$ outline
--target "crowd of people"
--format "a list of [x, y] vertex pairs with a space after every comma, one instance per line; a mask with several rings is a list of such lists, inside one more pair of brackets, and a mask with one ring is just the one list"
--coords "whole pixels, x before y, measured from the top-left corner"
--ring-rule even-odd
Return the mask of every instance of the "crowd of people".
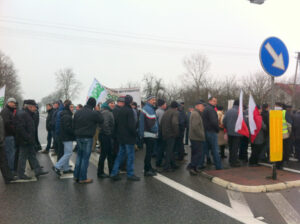
[[[120, 170], [126, 170], [128, 181], [139, 181], [141, 177], [135, 176], [134, 163], [136, 150], [141, 150], [145, 144], [144, 171], [144, 177], [153, 177], [159, 172], [174, 172], [188, 154], [186, 145], [190, 145], [191, 157], [187, 169], [191, 175], [196, 175], [207, 166], [213, 164], [217, 170], [223, 169], [223, 160], [227, 158], [225, 151], [228, 145], [229, 153], [228, 159], [230, 167], [238, 167], [245, 163], [251, 166], [258, 166], [260, 161], [269, 161], [269, 104], [264, 104], [260, 107], [261, 129], [253, 141], [247, 136], [243, 136], [236, 131], [235, 127], [239, 112], [239, 100], [235, 100], [232, 108], [225, 112], [222, 107], [217, 105], [217, 97], [210, 97], [207, 103], [200, 99], [185, 112], [184, 102], [179, 103], [173, 100], [169, 105], [162, 99], [157, 99], [153, 96], [148, 96], [140, 110], [131, 95], [118, 97], [117, 103], [112, 98], [101, 104], [97, 104], [95, 98], [89, 98], [85, 106], [77, 105], [76, 110], [70, 100], [58, 101], [46, 105], [48, 115], [46, 120], [47, 138], [47, 147], [42, 151], [38, 138], [39, 113], [38, 106], [34, 100], [24, 100], [22, 109], [19, 110], [15, 98], [8, 99], [0, 117], [0, 166], [2, 174], [6, 183], [19, 179], [27, 180], [32, 179], [24, 173], [27, 159], [36, 177], [48, 174], [39, 163], [36, 156], [37, 151], [47, 154], [53, 149], [52, 156], [57, 156], [57, 161], [52, 169], [59, 176], [64, 174], [73, 173], [75, 181], [82, 184], [91, 183], [92, 179], [88, 177], [88, 169], [90, 156], [98, 141], [100, 142], [100, 154], [97, 174], [98, 178], [110, 178], [114, 181], [121, 180]], [[283, 163], [288, 161], [292, 153], [300, 160], [300, 111], [292, 112], [291, 107], [277, 102], [274, 110], [283, 110], [283, 161], [277, 163], [277, 168], [282, 168]], [[74, 150], [77, 154], [74, 170], [69, 164], [70, 159]], [[248, 108], [244, 106], [244, 120], [248, 123]], [[251, 144], [251, 155], [248, 159], [248, 149]], [[106, 174], [104, 168], [107, 159], [108, 169]], [[73, 142], [77, 142], [74, 149]]]

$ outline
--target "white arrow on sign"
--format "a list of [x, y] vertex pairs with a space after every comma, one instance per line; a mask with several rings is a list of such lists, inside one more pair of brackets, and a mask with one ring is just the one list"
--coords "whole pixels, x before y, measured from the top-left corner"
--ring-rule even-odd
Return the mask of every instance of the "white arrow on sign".
[[277, 54], [269, 42], [265, 45], [265, 47], [274, 60], [274, 64], [273, 62], [272, 66], [282, 70], [285, 70], [284, 62], [283, 57], [281, 52], [280, 55], [277, 55]]

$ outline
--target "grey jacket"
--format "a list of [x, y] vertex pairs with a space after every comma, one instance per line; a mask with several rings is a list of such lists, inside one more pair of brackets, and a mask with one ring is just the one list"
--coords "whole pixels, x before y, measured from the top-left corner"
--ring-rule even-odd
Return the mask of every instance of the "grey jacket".
[[0, 148], [3, 148], [4, 144], [4, 134], [5, 136], [4, 131], [4, 123], [2, 118], [0, 114]]
[[101, 125], [101, 129], [100, 133], [107, 135], [112, 135], [114, 132], [114, 128], [115, 124], [114, 117], [112, 111], [106, 108], [104, 108], [101, 112], [102, 115], [104, 120], [103, 124]]
[[253, 144], [260, 145], [264, 143], [265, 141], [265, 132], [267, 128], [264, 122], [262, 120], [262, 125], [261, 129], [257, 135], [253, 143]]
[[230, 136], [242, 136], [236, 132], [235, 131], [235, 127], [238, 116], [238, 111], [239, 107], [237, 106], [233, 106], [232, 109], [228, 110], [225, 114], [223, 121], [224, 128], [227, 130], [227, 134]]
[[162, 117], [165, 112], [166, 111], [160, 108], [159, 107], [156, 111], [156, 115], [159, 123], [160, 124]]
[[191, 112], [189, 124], [189, 136], [190, 140], [199, 141], [205, 141], [205, 135], [203, 123], [201, 114], [200, 113], [198, 110], [194, 110], [196, 111]]

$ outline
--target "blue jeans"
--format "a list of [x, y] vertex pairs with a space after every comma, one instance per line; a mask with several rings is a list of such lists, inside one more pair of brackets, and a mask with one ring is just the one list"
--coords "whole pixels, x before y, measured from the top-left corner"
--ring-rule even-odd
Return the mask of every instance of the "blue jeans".
[[77, 139], [78, 149], [75, 167], [74, 174], [74, 178], [80, 180], [78, 181], [86, 180], [87, 178], [87, 170], [89, 165], [89, 161], [91, 153], [93, 141], [93, 138], [79, 138], [81, 139]]
[[64, 147], [64, 154], [59, 160], [56, 164], [55, 167], [60, 170], [63, 169], [65, 171], [66, 171], [70, 170], [69, 165], [69, 161], [72, 154], [73, 148], [73, 142], [71, 141], [65, 141], [64, 143], [63, 141]]
[[125, 155], [126, 152], [127, 156], [127, 176], [129, 177], [134, 175], [134, 160], [135, 156], [134, 151], [134, 145], [128, 144], [120, 144], [119, 149], [119, 151], [116, 159], [115, 160], [112, 172], [111, 171], [111, 176], [115, 176], [118, 174], [120, 165], [124, 159]]
[[[213, 159], [217, 170], [218, 169], [222, 169], [221, 159], [220, 158], [219, 152], [218, 139], [218, 134], [213, 132], [205, 132], [206, 138], [206, 142], [204, 147], [210, 148], [212, 151]], [[202, 159], [201, 160], [202, 162]]]
[[9, 136], [5, 137], [5, 147], [4, 145], [5, 149], [6, 155], [8, 161], [8, 165], [11, 171], [15, 170], [14, 169], [15, 155], [16, 151], [15, 142], [15, 138], [12, 136]]

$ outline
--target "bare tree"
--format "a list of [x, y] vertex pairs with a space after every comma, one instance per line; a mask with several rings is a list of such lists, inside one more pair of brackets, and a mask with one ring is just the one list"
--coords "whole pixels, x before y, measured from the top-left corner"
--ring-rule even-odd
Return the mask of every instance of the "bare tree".
[[81, 88], [81, 84], [76, 78], [76, 74], [70, 68], [66, 68], [61, 70], [56, 73], [56, 80], [58, 88], [58, 92], [61, 92], [62, 94], [62, 100], [64, 100], [68, 99], [72, 100], [76, 99]]
[[200, 95], [201, 93], [201, 88], [206, 88], [208, 83], [207, 80], [208, 80], [207, 75], [208, 69], [209, 71], [210, 64], [206, 56], [201, 54], [194, 54], [189, 57], [187, 57], [183, 60], [183, 64], [186, 70], [185, 74], [184, 75], [185, 78], [193, 88], [195, 88], [197, 94]]
[[5, 96], [5, 102], [10, 97], [14, 97], [19, 102], [23, 101], [22, 100], [21, 87], [17, 72], [11, 59], [5, 55], [0, 50], [0, 88], [6, 85]]
[[149, 73], [147, 74], [145, 74], [143, 80], [144, 85], [143, 88], [144, 97], [146, 97], [150, 95], [154, 95], [157, 98], [164, 98], [165, 87], [162, 79], [160, 78], [155, 77], [153, 74]]

